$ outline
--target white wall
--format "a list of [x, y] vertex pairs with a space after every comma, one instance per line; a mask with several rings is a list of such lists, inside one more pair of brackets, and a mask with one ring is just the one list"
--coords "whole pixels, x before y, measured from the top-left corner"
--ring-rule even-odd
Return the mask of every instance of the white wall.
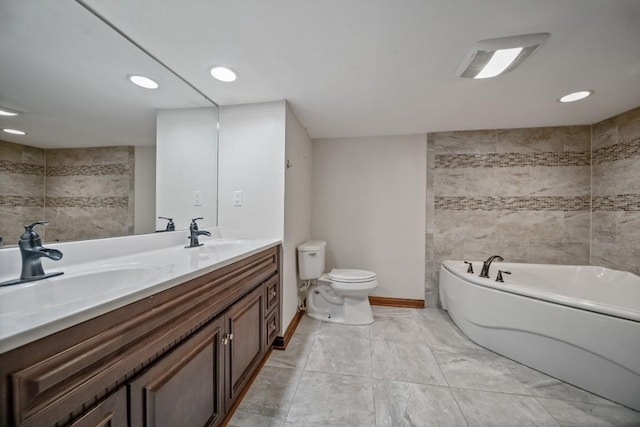
[[156, 150], [155, 146], [136, 146], [134, 155], [135, 159], [134, 182], [134, 234], [150, 233], [155, 231], [156, 221], [155, 215], [156, 203], [156, 189], [155, 185], [156, 177]]
[[282, 332], [286, 329], [297, 311], [298, 301], [297, 291], [298, 285], [296, 248], [301, 243], [310, 239], [311, 233], [312, 149], [312, 141], [299, 121], [287, 104], [286, 113], [286, 137], [285, 150], [286, 158], [290, 163], [290, 167], [285, 169], [285, 186], [283, 260], [282, 301], [281, 314]]
[[424, 299], [425, 266], [426, 154], [426, 135], [419, 135], [338, 139], [322, 139], [313, 141], [312, 238], [327, 241], [327, 271], [333, 268], [353, 268], [377, 272], [379, 287], [372, 295], [395, 298]]
[[[157, 116], [156, 153], [156, 216], [173, 217], [177, 229], [184, 229], [188, 227], [192, 218], [205, 217], [198, 223], [200, 228], [217, 226], [217, 163], [218, 134], [217, 130], [218, 108], [175, 109], [160, 111]], [[194, 206], [194, 191], [202, 191], [202, 206]], [[166, 225], [166, 220], [156, 220], [156, 229], [163, 229]]]
[[[218, 223], [225, 237], [252, 238], [273, 238], [284, 239], [284, 207], [285, 113], [286, 105], [285, 101], [220, 107], [219, 192]], [[242, 191], [243, 199], [241, 207], [233, 206], [233, 191]]]

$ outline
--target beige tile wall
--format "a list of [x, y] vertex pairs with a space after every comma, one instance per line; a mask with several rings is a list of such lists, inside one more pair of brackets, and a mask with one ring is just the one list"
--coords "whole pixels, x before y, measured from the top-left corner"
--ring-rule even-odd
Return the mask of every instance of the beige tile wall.
[[593, 125], [593, 200], [591, 264], [629, 271], [640, 275], [640, 107]]
[[46, 172], [46, 207], [45, 216], [49, 224], [47, 228], [47, 241], [64, 241], [123, 236], [133, 234], [134, 166], [134, 147], [120, 146], [73, 149], [55, 149], [47, 150]]
[[15, 245], [24, 230], [23, 225], [44, 219], [50, 223], [47, 227], [39, 228], [38, 232], [45, 242], [79, 240], [127, 235], [133, 234], [134, 202], [134, 147], [109, 147], [48, 150], [0, 141], [0, 233], [5, 245]]
[[444, 132], [428, 134], [427, 156], [426, 299], [429, 306], [438, 305], [438, 274], [440, 263], [447, 259], [483, 260], [494, 254], [500, 254], [507, 260], [517, 262], [569, 264], [589, 264], [589, 255], [591, 191], [590, 162], [591, 126]]
[[0, 141], [0, 235], [4, 240], [4, 245], [13, 245], [17, 244], [19, 237], [23, 232], [25, 223], [42, 220], [44, 216], [44, 209], [45, 151], [38, 148]]

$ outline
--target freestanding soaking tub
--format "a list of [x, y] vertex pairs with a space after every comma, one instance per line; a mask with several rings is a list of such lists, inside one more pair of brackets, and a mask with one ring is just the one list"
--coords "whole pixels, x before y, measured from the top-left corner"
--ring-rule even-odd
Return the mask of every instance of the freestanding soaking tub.
[[[475, 274], [467, 273], [467, 266], [461, 261], [444, 261], [440, 269], [440, 296], [442, 304], [458, 327], [473, 341], [500, 354], [569, 383], [636, 410], [640, 410], [640, 277], [630, 273], [592, 266], [568, 266], [493, 262], [488, 279], [479, 277], [483, 262], [473, 262]], [[510, 271], [512, 275], [504, 275], [504, 283], [495, 282], [498, 269]]]

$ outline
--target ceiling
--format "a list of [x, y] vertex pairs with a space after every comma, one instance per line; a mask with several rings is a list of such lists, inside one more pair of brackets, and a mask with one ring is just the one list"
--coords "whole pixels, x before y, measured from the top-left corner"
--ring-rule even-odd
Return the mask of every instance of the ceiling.
[[[421, 133], [430, 131], [584, 124], [592, 123], [640, 105], [640, 0], [269, 0], [220, 1], [136, 0], [85, 0], [93, 8], [218, 103], [224, 105], [287, 99], [312, 138]], [[465, 53], [481, 39], [540, 32], [550, 32], [550, 38], [516, 70], [495, 79], [473, 80], [458, 78], [453, 75]], [[207, 74], [212, 65], [225, 65], [237, 71], [239, 77], [235, 83], [218, 83]], [[556, 99], [569, 91], [594, 88], [595, 96], [573, 104], [559, 104]]]
[[[640, 1], [634, 0], [245, 0], [241, 1], [193, 0], [187, 2], [176, 0], [84, 0], [92, 8], [220, 105], [227, 105], [287, 99], [312, 138], [405, 134], [450, 130], [564, 125], [593, 123], [640, 105]], [[56, 146], [85, 146], [90, 138], [93, 145], [153, 144], [155, 109], [208, 105], [197, 92], [184, 91], [185, 85], [71, 0], [45, 1], [2, 0], [0, 10], [0, 103], [29, 113], [10, 120], [30, 128], [43, 126], [27, 135], [29, 145], [46, 146], [57, 132], [62, 140]], [[453, 74], [472, 44], [482, 39], [540, 32], [551, 34], [544, 44], [515, 71], [494, 79], [474, 80], [458, 78]], [[148, 92], [130, 85], [122, 76], [132, 72], [145, 73], [161, 81], [162, 91]], [[237, 71], [239, 78], [235, 83], [218, 83], [207, 72], [214, 65], [225, 65]], [[562, 94], [579, 89], [595, 89], [594, 97], [572, 104], [561, 104], [556, 101]], [[67, 111], [77, 114], [72, 122], [64, 115]], [[0, 127], [8, 127], [6, 118], [0, 118]]]
[[[0, 117], [0, 128], [20, 129], [29, 132], [23, 137], [0, 132], [0, 139], [42, 148], [63, 148], [118, 145], [155, 145], [156, 113], [157, 109], [212, 106], [206, 99], [73, 0], [39, 1], [1, 0], [0, 8], [0, 106], [25, 113], [15, 117]], [[150, 91], [134, 86], [126, 78], [127, 74], [143, 73], [158, 80], [162, 90]]]

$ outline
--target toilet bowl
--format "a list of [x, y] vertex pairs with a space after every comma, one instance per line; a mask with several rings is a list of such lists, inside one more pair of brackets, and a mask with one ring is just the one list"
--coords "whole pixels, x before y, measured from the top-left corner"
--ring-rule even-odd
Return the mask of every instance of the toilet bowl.
[[360, 325], [371, 324], [374, 320], [369, 301], [368, 296], [378, 285], [375, 273], [362, 270], [334, 269], [329, 273], [324, 274], [318, 279], [317, 283], [310, 286], [307, 292], [307, 315], [312, 318], [323, 321], [353, 325]]
[[378, 287], [376, 274], [370, 271], [350, 269], [335, 269], [323, 274], [326, 242], [320, 241], [309, 241], [298, 246], [298, 259], [300, 279], [310, 284], [306, 293], [306, 312], [309, 317], [322, 321], [355, 325], [371, 324], [374, 320], [368, 298], [369, 294]]

